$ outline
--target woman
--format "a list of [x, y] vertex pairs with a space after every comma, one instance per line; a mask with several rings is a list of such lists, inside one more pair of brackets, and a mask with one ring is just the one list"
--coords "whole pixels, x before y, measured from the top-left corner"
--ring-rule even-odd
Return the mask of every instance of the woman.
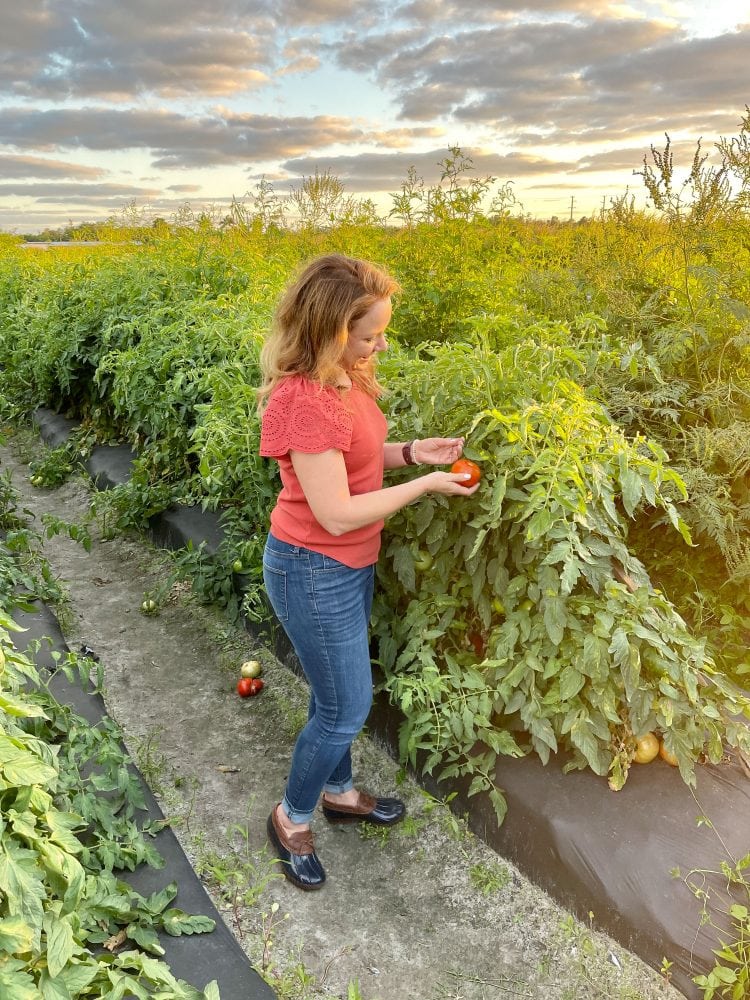
[[310, 821], [322, 793], [322, 812], [330, 822], [365, 821], [389, 825], [404, 817], [404, 804], [396, 798], [377, 798], [354, 788], [350, 747], [366, 720], [373, 700], [368, 635], [374, 576], [384, 518], [429, 492], [468, 497], [479, 488], [462, 485], [468, 476], [438, 470], [383, 489], [383, 470], [418, 464], [442, 465], [454, 462], [462, 452], [463, 438], [432, 438], [404, 443], [386, 442], [387, 423], [376, 402], [381, 390], [375, 378], [375, 356], [388, 348], [384, 334], [391, 318], [391, 296], [400, 289], [392, 277], [367, 262], [333, 254], [313, 260], [285, 293], [276, 312], [274, 327], [260, 357], [265, 382], [258, 395], [262, 421], [260, 454], [277, 459], [282, 482], [264, 555], [264, 579], [269, 599], [298, 656], [311, 690], [308, 721], [296, 741], [284, 796], [268, 816], [268, 834], [288, 879], [303, 890], [319, 889], [326, 874], [315, 850]]

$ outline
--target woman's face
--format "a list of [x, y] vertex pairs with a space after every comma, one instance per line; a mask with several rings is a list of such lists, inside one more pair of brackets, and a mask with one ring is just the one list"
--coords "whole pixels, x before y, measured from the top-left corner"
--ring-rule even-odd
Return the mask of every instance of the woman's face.
[[384, 335], [391, 318], [392, 308], [390, 298], [384, 298], [375, 302], [368, 311], [350, 327], [346, 346], [342, 360], [342, 365], [345, 370], [349, 371], [369, 360], [374, 354], [387, 350], [388, 345]]

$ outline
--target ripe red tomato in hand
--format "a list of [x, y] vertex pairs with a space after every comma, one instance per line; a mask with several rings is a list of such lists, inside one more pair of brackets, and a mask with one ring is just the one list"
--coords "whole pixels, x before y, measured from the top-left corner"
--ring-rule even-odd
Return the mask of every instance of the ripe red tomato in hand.
[[450, 471], [455, 474], [468, 474], [472, 477], [459, 484], [469, 488], [473, 486], [481, 479], [481, 469], [478, 464], [468, 459], [462, 458], [454, 462]]

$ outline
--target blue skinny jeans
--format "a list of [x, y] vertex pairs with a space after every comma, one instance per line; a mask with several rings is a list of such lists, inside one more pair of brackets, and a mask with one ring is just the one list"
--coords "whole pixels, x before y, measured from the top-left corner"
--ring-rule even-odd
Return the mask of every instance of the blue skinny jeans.
[[294, 647], [311, 690], [308, 718], [296, 741], [282, 806], [294, 823], [310, 822], [322, 791], [338, 793], [354, 788], [350, 747], [366, 721], [372, 702], [372, 677], [368, 635], [374, 583], [374, 565], [359, 569], [350, 568], [331, 557], [279, 540], [269, 533], [264, 553], [263, 566], [265, 587], [274, 611]]

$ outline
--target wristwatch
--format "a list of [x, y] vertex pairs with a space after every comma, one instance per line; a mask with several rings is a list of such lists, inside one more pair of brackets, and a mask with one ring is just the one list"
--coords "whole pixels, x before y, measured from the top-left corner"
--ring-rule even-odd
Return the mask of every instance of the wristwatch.
[[412, 466], [418, 464], [414, 456], [414, 447], [418, 439], [415, 439], [403, 445], [402, 454], [405, 464]]

